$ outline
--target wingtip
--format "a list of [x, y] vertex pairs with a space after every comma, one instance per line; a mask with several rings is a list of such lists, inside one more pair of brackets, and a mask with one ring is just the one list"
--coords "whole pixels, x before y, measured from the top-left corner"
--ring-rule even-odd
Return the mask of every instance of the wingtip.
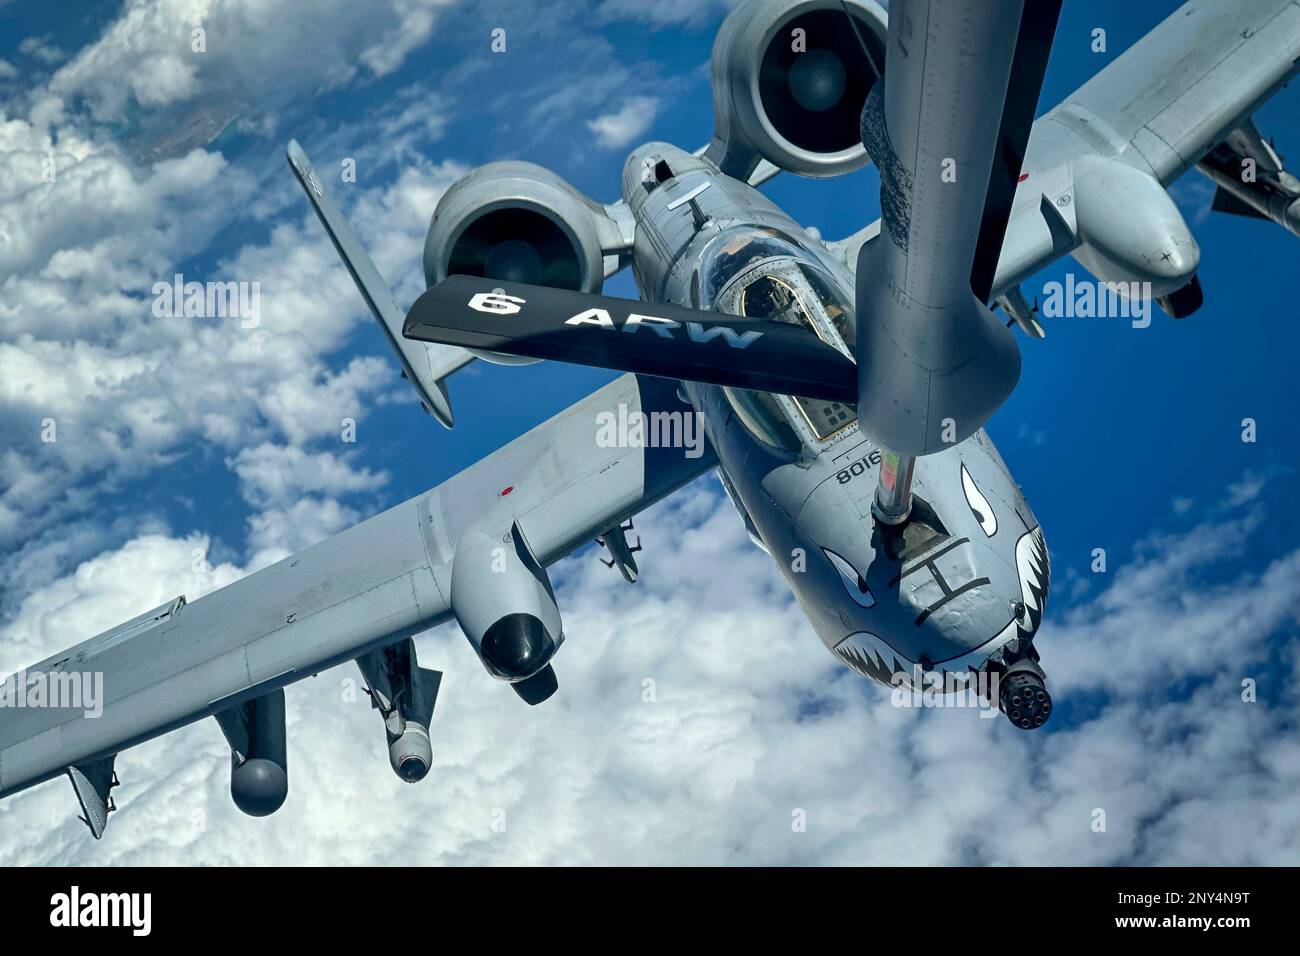
[[311, 169], [311, 164], [305, 152], [296, 139], [290, 139], [286, 145], [285, 154], [290, 165], [300, 176], [305, 176]]

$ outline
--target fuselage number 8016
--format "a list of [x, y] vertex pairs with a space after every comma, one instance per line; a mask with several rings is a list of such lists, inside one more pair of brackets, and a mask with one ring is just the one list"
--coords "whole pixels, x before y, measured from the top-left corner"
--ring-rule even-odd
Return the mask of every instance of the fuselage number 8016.
[[869, 467], [879, 465], [881, 461], [881, 453], [877, 448], [836, 473], [836, 480], [841, 484], [847, 484], [854, 478], [865, 473]]

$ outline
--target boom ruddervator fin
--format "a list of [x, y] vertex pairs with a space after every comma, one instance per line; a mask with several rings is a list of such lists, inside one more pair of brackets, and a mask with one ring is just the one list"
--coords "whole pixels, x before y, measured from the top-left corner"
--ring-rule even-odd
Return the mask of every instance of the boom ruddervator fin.
[[803, 327], [681, 307], [472, 276], [451, 275], [421, 295], [406, 318], [403, 335], [416, 340], [664, 377], [833, 401], [852, 402], [855, 392], [853, 361]]

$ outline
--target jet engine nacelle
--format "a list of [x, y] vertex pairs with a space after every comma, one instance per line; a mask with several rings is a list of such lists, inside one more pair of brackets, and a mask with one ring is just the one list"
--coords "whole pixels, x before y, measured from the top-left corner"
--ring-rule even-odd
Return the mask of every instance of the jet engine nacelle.
[[390, 764], [399, 778], [410, 783], [418, 782], [426, 776], [432, 764], [432, 747], [429, 729], [442, 676], [440, 672], [419, 666], [413, 640], [407, 639], [358, 657], [357, 662], [365, 680], [372, 703], [384, 719]]
[[277, 811], [286, 798], [288, 789], [287, 766], [287, 741], [285, 725], [285, 695], [283, 689], [278, 689], [262, 696], [235, 706], [215, 716], [231, 748], [231, 793], [233, 801], [240, 810], [251, 816], [265, 816]]
[[1084, 158], [1074, 164], [1075, 219], [1081, 243], [1072, 256], [1100, 280], [1121, 284], [1121, 290], [1132, 291], [1149, 282], [1149, 296], [1167, 297], [1192, 283], [1200, 258], [1200, 249], [1172, 198], [1153, 175], [1116, 159]]
[[451, 606], [459, 625], [492, 676], [518, 685], [545, 670], [563, 640], [562, 623], [548, 576], [532, 554], [517, 523], [505, 535], [493, 536], [477, 530], [464, 532], [456, 548], [451, 577]]
[[620, 243], [618, 228], [599, 206], [553, 172], [522, 160], [485, 164], [454, 183], [443, 195], [435, 210], [426, 239], [423, 260], [426, 282], [430, 287], [451, 274], [479, 276], [593, 293], [601, 290], [604, 277], [603, 248], [616, 248]]
[[[884, 64], [887, 17], [875, 0], [800, 0], [765, 0], [738, 5], [724, 21], [712, 50], [712, 75], [715, 133], [707, 154], [729, 175], [745, 179], [762, 157], [781, 169], [809, 176], [834, 176], [857, 169], [869, 160], [860, 137], [860, 120], [865, 99]], [[870, 58], [863, 53], [862, 43], [872, 52]], [[846, 20], [846, 7], [853, 21]]]

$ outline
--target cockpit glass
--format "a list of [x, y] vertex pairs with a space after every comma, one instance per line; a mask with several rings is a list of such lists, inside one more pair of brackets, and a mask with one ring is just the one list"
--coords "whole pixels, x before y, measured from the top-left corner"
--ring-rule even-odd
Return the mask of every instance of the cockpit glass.
[[771, 275], [761, 275], [743, 287], [740, 296], [741, 314], [750, 317], [800, 324], [811, 327], [812, 321], [797, 293], [788, 283]]
[[702, 257], [700, 272], [703, 277], [702, 300], [711, 303], [716, 301], [725, 286], [738, 275], [760, 262], [773, 258], [798, 256], [801, 250], [775, 230], [765, 229], [740, 228], [722, 233], [711, 244]]
[[[808, 327], [828, 344], [851, 355], [855, 339], [853, 313], [848, 296], [842, 293], [827, 274], [809, 264], [807, 253], [773, 230], [744, 228], [719, 236], [712, 251], [702, 257], [701, 269], [704, 279], [702, 305], [735, 315]], [[798, 439], [783, 418], [781, 405], [771, 396], [731, 388], [724, 390], [739, 418], [762, 440], [784, 447], [798, 447]], [[795, 397], [791, 400], [817, 439], [826, 440], [856, 420], [856, 409], [850, 404]]]

